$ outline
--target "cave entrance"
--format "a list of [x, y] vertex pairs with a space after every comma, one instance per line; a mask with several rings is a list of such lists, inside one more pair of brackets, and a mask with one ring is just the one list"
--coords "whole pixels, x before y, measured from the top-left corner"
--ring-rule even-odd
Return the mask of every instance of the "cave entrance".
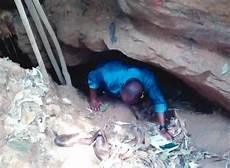
[[[156, 76], [160, 87], [168, 103], [170, 108], [175, 108], [179, 109], [184, 108], [190, 110], [207, 114], [211, 113], [219, 107], [215, 103], [211, 102], [202, 96], [196, 91], [190, 87], [182, 81], [173, 75], [166, 71], [161, 68], [143, 63], [143, 62], [139, 61], [129, 58], [121, 52], [117, 50], [108, 50], [101, 52], [92, 52], [92, 59], [86, 63], [75, 66], [69, 66], [68, 69], [69, 70], [73, 85], [80, 90], [86, 94], [88, 94], [87, 76], [90, 71], [94, 69], [97, 64], [103, 61], [118, 59], [118, 60], [122, 60], [130, 64], [143, 65], [151, 69]], [[55, 77], [54, 75], [54, 79], [56, 79]]]
[[[191, 133], [193, 142], [196, 146], [220, 153], [226, 150], [226, 144], [229, 144], [228, 132], [229, 128], [229, 119], [223, 117], [223, 116], [215, 114], [211, 115], [195, 114], [190, 112], [212, 113], [215, 109], [219, 107], [202, 96], [179, 79], [173, 75], [158, 67], [146, 64], [142, 62], [128, 58], [128, 57], [119, 51], [113, 50], [101, 52], [92, 52], [91, 60], [79, 65], [68, 67], [72, 80], [74, 86], [79, 90], [87, 95], [88, 94], [87, 77], [88, 73], [99, 63], [106, 60], [119, 59], [126, 61], [131, 64], [143, 64], [152, 70], [158, 80], [160, 87], [168, 102], [170, 108], [177, 108], [179, 109], [178, 113], [181, 118], [186, 120], [186, 128], [190, 134]], [[71, 88], [57, 87], [58, 97], [54, 104], [47, 104], [52, 112], [54, 108], [59, 111], [58, 116], [67, 118], [66, 123], [77, 123], [83, 124], [78, 120], [74, 120], [74, 122], [68, 122], [70, 121], [68, 117], [73, 118], [81, 116], [77, 111], [84, 111], [81, 113], [88, 113], [86, 99], [84, 99], [76, 92]], [[111, 118], [116, 121], [120, 121], [118, 117], [123, 119], [132, 120], [131, 110], [128, 108], [122, 108], [125, 103], [115, 104], [114, 109], [109, 107], [109, 110], [104, 113], [92, 113], [93, 117], [88, 115], [82, 119], [83, 123], [89, 120], [91, 122], [93, 118], [99, 120], [98, 123], [102, 123], [101, 127]], [[50, 74], [53, 78], [58, 83], [57, 79], [53, 70], [49, 70]], [[69, 97], [70, 103], [61, 103], [59, 102]], [[64, 105], [64, 110], [59, 109], [59, 104]], [[20, 64], [22, 67], [28, 65], [24, 62]], [[53, 118], [57, 114], [50, 113]], [[218, 143], [220, 139], [223, 140], [223, 143]], [[117, 117], [114, 119], [115, 113]], [[114, 101], [113, 104], [118, 103]], [[70, 116], [70, 111], [72, 115]]]
[[[161, 68], [152, 65], [146, 64], [140, 61], [135, 60], [128, 57], [121, 52], [117, 50], [108, 50], [100, 52], [91, 52], [91, 59], [85, 63], [74, 66], [68, 66], [68, 70], [70, 74], [72, 82], [74, 87], [78, 89], [87, 95], [88, 91], [87, 77], [89, 72], [95, 68], [100, 62], [112, 60], [116, 59], [118, 60], [122, 60], [130, 64], [143, 65], [151, 69], [156, 76], [160, 87], [168, 103], [170, 108], [185, 108], [194, 111], [209, 114], [216, 110], [220, 108], [217, 104], [211, 102], [206, 98], [199, 94], [197, 91], [190, 87], [180, 79]], [[31, 62], [29, 57], [20, 50], [16, 42], [17, 38], [13, 36], [13, 39], [7, 39], [0, 41], [0, 46], [3, 57], [9, 57], [13, 61], [19, 63], [21, 67], [26, 68], [31, 68], [34, 66]], [[49, 75], [51, 75], [55, 82], [59, 84], [57, 77], [53, 68], [48, 68]]]

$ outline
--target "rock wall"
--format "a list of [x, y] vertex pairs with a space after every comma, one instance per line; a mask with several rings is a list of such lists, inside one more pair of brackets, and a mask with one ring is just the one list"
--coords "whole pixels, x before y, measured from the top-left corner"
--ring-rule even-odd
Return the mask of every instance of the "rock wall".
[[[230, 12], [228, 9], [230, 1], [226, 0], [206, 0], [202, 1], [194, 0], [117, 0], [99, 0], [95, 1], [89, 0], [71, 0], [67, 1], [57, 0], [45, 0], [44, 5], [49, 18], [56, 30], [59, 40], [67, 46], [74, 48], [81, 49], [86, 48], [95, 51], [102, 51], [108, 49], [116, 49], [121, 51], [128, 56], [135, 59], [158, 66], [177, 76], [211, 100], [217, 102], [229, 110], [230, 110], [230, 31]], [[73, 57], [67, 56], [69, 60], [83, 60], [84, 55]]]

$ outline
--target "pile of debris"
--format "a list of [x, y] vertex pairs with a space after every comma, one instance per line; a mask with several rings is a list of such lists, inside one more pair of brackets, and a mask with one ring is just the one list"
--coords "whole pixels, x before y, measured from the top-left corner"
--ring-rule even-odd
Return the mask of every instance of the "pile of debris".
[[187, 134], [184, 130], [181, 129], [179, 119], [173, 119], [174, 124], [170, 127], [172, 132], [174, 131], [175, 138], [174, 142], [164, 141], [159, 132], [156, 124], [147, 122], [134, 124], [118, 122], [111, 122], [108, 127], [109, 127], [111, 137], [110, 141], [112, 146], [111, 155], [108, 159], [106, 159], [101, 163], [102, 167], [154, 167], [154, 168], [161, 167], [197, 167], [200, 160], [207, 158], [213, 157], [215, 155], [210, 154], [206, 151], [202, 151], [197, 149], [193, 147]]
[[[87, 147], [93, 149], [98, 159], [96, 167], [112, 168], [129, 167], [160, 167], [164, 168], [171, 167], [189, 167], [193, 168], [198, 167], [198, 161], [208, 158], [213, 158], [217, 160], [228, 160], [229, 167], [229, 158], [220, 156], [195, 148], [191, 143], [189, 135], [185, 128], [185, 124], [179, 116], [171, 119], [170, 131], [174, 135], [175, 139], [171, 142], [162, 138], [158, 131], [158, 125], [147, 121], [125, 122], [109, 119], [103, 127], [99, 127], [94, 120], [100, 120], [98, 116], [106, 114], [110, 109], [106, 106], [104, 112], [96, 115], [86, 109], [88, 105], [86, 99], [79, 96], [77, 101], [67, 97], [62, 97], [57, 89], [61, 89], [64, 93], [66, 88], [57, 86], [51, 82], [49, 83], [44, 83], [43, 77], [38, 68], [34, 68], [31, 70], [24, 70], [17, 65], [6, 59], [1, 59], [0, 62], [0, 125], [1, 129], [0, 140], [0, 167], [8, 168], [15, 167], [72, 167], [66, 163], [69, 156], [74, 157], [81, 157], [70, 153], [70, 150], [76, 150], [75, 147], [85, 143]], [[57, 147], [54, 141], [56, 137], [63, 133], [71, 134], [75, 133], [80, 139], [91, 140], [88, 143], [76, 141], [71, 144], [72, 147], [66, 148]], [[92, 155], [93, 150], [89, 151], [88, 156]]]

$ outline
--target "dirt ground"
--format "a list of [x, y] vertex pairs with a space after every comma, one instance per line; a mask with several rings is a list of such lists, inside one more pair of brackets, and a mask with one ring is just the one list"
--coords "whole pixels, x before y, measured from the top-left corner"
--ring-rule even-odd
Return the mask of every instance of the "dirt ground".
[[[208, 151], [220, 154], [220, 155], [225, 153], [230, 150], [230, 119], [224, 116], [219, 113], [209, 114], [198, 114], [190, 111], [182, 110], [178, 112], [182, 118], [186, 120], [186, 127], [192, 138], [191, 137], [192, 142], [194, 145], [203, 149], [207, 149]], [[226, 166], [226, 165], [225, 161], [213, 162], [215, 161], [209, 160], [204, 160], [200, 162], [201, 166], [201, 167], [210, 168], [221, 168]]]
[[[140, 149], [142, 144], [129, 145], [125, 147], [133, 151], [132, 155], [128, 156], [124, 164], [115, 159], [109, 162], [101, 162], [95, 155], [92, 145], [87, 145], [77, 144], [71, 147], [59, 147], [54, 144], [55, 134], [70, 134], [77, 133], [83, 137], [89, 136], [89, 132], [104, 129], [111, 143], [118, 144], [114, 150], [121, 148], [124, 150], [124, 145], [118, 141], [125, 137], [127, 141], [134, 136], [133, 128], [147, 130], [148, 127], [155, 127], [157, 124], [137, 121], [131, 110], [122, 103], [117, 100], [110, 100], [106, 109], [102, 112], [94, 113], [88, 107], [88, 103], [87, 98], [75, 89], [64, 86], [58, 86], [51, 81], [48, 85], [43, 82], [42, 77], [37, 69], [29, 70], [25, 70], [8, 60], [0, 59], [0, 127], [1, 131], [0, 138], [0, 168], [9, 168], [20, 167], [24, 168], [39, 167], [55, 168], [88, 167], [135, 167], [130, 163], [138, 162], [139, 167], [157, 167], [157, 165], [163, 165], [160, 167], [169, 167], [162, 162], [156, 158], [150, 166], [139, 158], [149, 159], [158, 154], [155, 149], [150, 148], [140, 151], [136, 150], [137, 145]], [[185, 121], [187, 130], [191, 136], [192, 145], [199, 147], [211, 153], [215, 153], [219, 156], [223, 156], [226, 152], [230, 150], [230, 119], [224, 117], [215, 113], [211, 115], [198, 114], [184, 109], [179, 109], [178, 114], [183, 121]], [[228, 159], [219, 159], [223, 157], [212, 159], [200, 159], [200, 167], [225, 167]], [[180, 161], [187, 159], [182, 154]], [[173, 164], [166, 160], [168, 165]], [[119, 130], [114, 133], [114, 129]]]
[[230, 126], [230, 119], [220, 114], [216, 113], [207, 115], [205, 114], [200, 114], [194, 113], [187, 111], [180, 111], [180, 116], [186, 120], [188, 133], [189, 131], [192, 136], [192, 141], [196, 146], [207, 149], [212, 152], [222, 154], [228, 150], [230, 149], [230, 130], [229, 132]]

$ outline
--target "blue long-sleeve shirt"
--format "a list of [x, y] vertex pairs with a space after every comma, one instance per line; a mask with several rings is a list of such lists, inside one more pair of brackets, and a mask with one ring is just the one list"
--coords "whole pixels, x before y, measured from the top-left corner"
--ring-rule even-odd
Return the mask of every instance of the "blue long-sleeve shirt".
[[116, 96], [120, 96], [120, 93], [123, 87], [128, 80], [132, 78], [136, 78], [137, 79], [142, 83], [145, 93], [147, 93], [152, 102], [153, 106], [155, 112], [166, 112], [167, 110], [167, 104], [158, 86], [154, 76], [152, 72], [146, 68], [142, 67], [138, 67], [127, 64], [125, 62], [121, 61], [111, 61], [101, 64], [95, 69], [89, 73], [88, 78], [88, 82], [89, 88], [94, 89], [99, 89], [99, 88]]

